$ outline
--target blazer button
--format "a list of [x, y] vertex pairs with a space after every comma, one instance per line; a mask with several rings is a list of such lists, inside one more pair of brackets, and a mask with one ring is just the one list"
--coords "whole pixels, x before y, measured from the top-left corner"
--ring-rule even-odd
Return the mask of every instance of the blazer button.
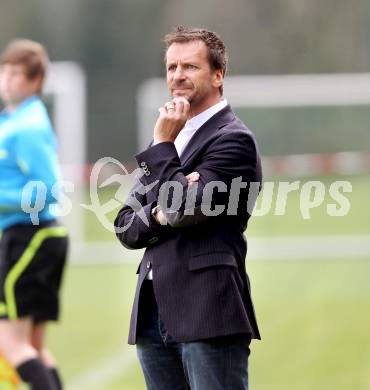
[[146, 266], [148, 270], [151, 266], [151, 262], [149, 261], [147, 261]]
[[141, 167], [145, 167], [146, 165], [146, 163], [145, 162], [141, 162], [140, 165]]
[[158, 237], [152, 237], [149, 241], [148, 239], [148, 244], [153, 244], [157, 242], [159, 240]]

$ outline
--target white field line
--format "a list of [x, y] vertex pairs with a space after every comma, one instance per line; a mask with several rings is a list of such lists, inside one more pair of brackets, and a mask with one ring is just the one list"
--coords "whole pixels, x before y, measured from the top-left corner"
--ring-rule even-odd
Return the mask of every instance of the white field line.
[[67, 390], [93, 390], [101, 388], [117, 378], [127, 373], [131, 368], [135, 362], [136, 357], [135, 353], [135, 349], [130, 347], [130, 348], [120, 351], [102, 360], [66, 385]]
[[[351, 258], [355, 259], [366, 258], [370, 258], [370, 235], [330, 235], [326, 236], [290, 236], [263, 238], [259, 238], [253, 237], [248, 239], [248, 249], [247, 260], [291, 260], [295, 259], [302, 260], [316, 259]], [[98, 242], [93, 242], [72, 242], [70, 257], [72, 264], [84, 265], [101, 264], [113, 264], [136, 263], [142, 258], [143, 250], [129, 250], [120, 245], [118, 241]]]

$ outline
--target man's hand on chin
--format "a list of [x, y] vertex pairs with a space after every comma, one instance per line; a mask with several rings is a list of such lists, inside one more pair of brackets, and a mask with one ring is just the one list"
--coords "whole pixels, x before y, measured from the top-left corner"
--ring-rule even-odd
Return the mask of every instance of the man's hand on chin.
[[161, 142], [174, 142], [177, 136], [185, 124], [188, 119], [190, 111], [190, 104], [186, 98], [182, 97], [175, 97], [172, 101], [166, 102], [163, 106], [159, 108], [159, 116], [155, 125], [153, 138], [154, 138], [153, 146]]

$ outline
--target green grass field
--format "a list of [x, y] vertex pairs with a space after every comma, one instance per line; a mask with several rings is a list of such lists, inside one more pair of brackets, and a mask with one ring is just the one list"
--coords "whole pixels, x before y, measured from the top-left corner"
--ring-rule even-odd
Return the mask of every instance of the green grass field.
[[[317, 390], [344, 389], [367, 390], [370, 385], [370, 338], [369, 334], [370, 314], [370, 255], [368, 260], [362, 261], [345, 260], [304, 262], [298, 261], [281, 262], [271, 261], [251, 262], [248, 267], [253, 284], [253, 294], [264, 340], [252, 342], [250, 364], [250, 389], [262, 390], [313, 389]], [[50, 344], [60, 362], [66, 380], [71, 383], [82, 373], [94, 368], [98, 362], [113, 354], [119, 349], [135, 349], [126, 344], [130, 306], [134, 292], [135, 276], [135, 267], [131, 265], [112, 266], [70, 267], [65, 280], [63, 322], [51, 329]], [[145, 388], [136, 360], [128, 368], [122, 367], [124, 374], [98, 388], [102, 390], [137, 390]]]
[[[360, 259], [353, 258], [281, 261], [267, 259], [248, 262], [247, 267], [252, 283], [253, 295], [263, 340], [252, 342], [250, 361], [250, 388], [254, 390], [349, 390], [366, 390], [370, 388], [370, 336], [369, 332], [370, 316], [370, 252], [369, 257]], [[134, 355], [136, 349], [126, 344], [130, 312], [136, 281], [136, 264], [118, 265], [70, 266], [66, 274], [63, 292], [63, 314], [61, 323], [51, 327], [49, 343], [59, 361], [66, 382], [73, 385], [83, 374], [94, 375], [105, 359], [114, 359], [117, 353], [127, 354], [128, 358], [122, 358], [122, 370], [101, 385], [82, 388], [78, 390], [140, 390], [145, 388], [140, 370]], [[250, 223], [250, 235], [259, 237], [295, 235], [348, 234], [370, 234], [370, 209], [367, 204], [370, 197], [370, 180], [366, 177], [351, 177], [340, 180], [352, 180], [353, 192], [347, 195], [352, 205], [348, 216], [335, 218], [327, 216], [325, 204], [313, 211], [311, 220], [303, 220], [299, 211], [297, 194], [292, 193], [288, 200], [287, 214], [283, 217], [275, 216], [271, 213], [263, 217], [257, 217]], [[100, 227], [94, 215], [87, 214], [89, 230], [85, 233], [89, 240], [113, 240], [114, 236]], [[102, 203], [114, 195], [115, 188], [102, 193]], [[325, 178], [325, 183], [330, 183], [336, 178]]]

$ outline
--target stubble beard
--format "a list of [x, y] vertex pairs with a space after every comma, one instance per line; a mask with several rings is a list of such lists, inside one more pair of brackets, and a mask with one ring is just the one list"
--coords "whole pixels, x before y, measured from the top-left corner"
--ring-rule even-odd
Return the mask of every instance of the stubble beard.
[[189, 94], [171, 94], [172, 98], [178, 97], [182, 97], [186, 99], [189, 103], [191, 108], [195, 108], [195, 107], [200, 105], [205, 99], [206, 98], [204, 95], [193, 89], [192, 89]]
[[[183, 94], [175, 94], [171, 93], [172, 98], [178, 97], [182, 97], [188, 100], [188, 101], [190, 105], [190, 111], [197, 111], [197, 108], [201, 106], [203, 102], [207, 99], [207, 91], [203, 90], [196, 90], [193, 85], [188, 87], [190, 89], [189, 93]], [[176, 87], [180, 87], [179, 88], [184, 87], [184, 85], [177, 85], [175, 87], [170, 88], [175, 91]]]

